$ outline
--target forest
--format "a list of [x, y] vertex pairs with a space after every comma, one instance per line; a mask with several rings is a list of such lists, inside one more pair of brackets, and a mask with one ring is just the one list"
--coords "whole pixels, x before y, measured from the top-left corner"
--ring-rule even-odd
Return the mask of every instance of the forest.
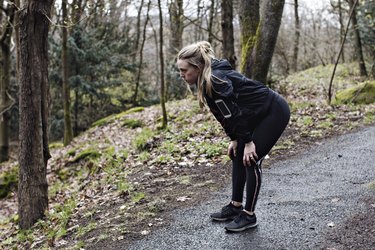
[[[346, 131], [336, 128], [347, 121], [372, 123], [374, 115], [372, 108], [375, 101], [375, 3], [370, 0], [325, 0], [317, 1], [299, 0], [138, 0], [0, 0], [0, 163], [0, 198], [6, 203], [7, 211], [0, 215], [0, 220], [6, 220], [4, 234], [13, 235], [7, 244], [5, 235], [0, 237], [6, 246], [17, 243], [26, 248], [47, 244], [50, 248], [60, 244], [67, 235], [76, 239], [86, 234], [69, 226], [74, 209], [79, 210], [88, 204], [78, 205], [62, 191], [64, 182], [72, 182], [72, 196], [78, 195], [72, 176], [77, 178], [79, 189], [86, 192], [86, 197], [97, 197], [89, 193], [91, 178], [110, 188], [106, 191], [121, 211], [126, 211], [115, 201], [126, 199], [134, 203], [145, 200], [146, 193], [128, 180], [128, 176], [134, 177], [134, 183], [145, 181], [132, 170], [123, 169], [126, 164], [134, 166], [151, 158], [158, 167], [176, 164], [181, 161], [190, 166], [203, 164], [201, 171], [207, 171], [212, 163], [200, 157], [208, 155], [213, 162], [222, 162], [221, 153], [224, 147], [221, 128], [205, 124], [212, 118], [196, 104], [194, 88], [189, 88], [181, 79], [175, 64], [178, 51], [188, 44], [205, 40], [211, 43], [218, 58], [226, 58], [234, 68], [250, 78], [260, 81], [284, 95], [293, 108], [298, 135], [304, 137], [321, 138], [338, 131], [342, 133]], [[191, 124], [201, 124], [208, 135], [196, 131], [191, 127], [185, 130], [177, 126], [184, 116], [191, 119]], [[63, 223], [56, 211], [63, 210], [62, 203], [72, 206]], [[278, 149], [288, 151], [298, 138], [287, 138]], [[203, 150], [188, 158], [194, 149], [184, 145], [189, 139]], [[41, 240], [31, 239], [18, 230], [33, 228], [37, 227], [33, 235]], [[217, 147], [210, 147], [211, 142], [200, 145], [197, 136], [206, 139], [209, 134]], [[317, 129], [313, 123], [323, 117], [330, 121]], [[55, 231], [48, 235], [44, 230], [58, 220]], [[316, 112], [316, 118], [299, 118], [308, 113]], [[93, 224], [87, 223], [87, 232], [92, 231]], [[188, 196], [179, 195], [180, 200], [189, 200]], [[47, 221], [36, 222], [45, 217], [48, 209]], [[102, 175], [106, 176], [102, 183], [98, 178]], [[92, 141], [97, 135], [98, 145]], [[125, 149], [125, 144], [136, 149]], [[153, 203], [153, 209], [158, 210], [158, 205]], [[194, 173], [199, 177], [199, 171], [195, 168]], [[179, 175], [171, 170], [170, 176]], [[204, 186], [211, 180], [203, 180]], [[119, 171], [124, 173], [119, 176], [115, 175]], [[77, 240], [77, 246], [84, 241]]]

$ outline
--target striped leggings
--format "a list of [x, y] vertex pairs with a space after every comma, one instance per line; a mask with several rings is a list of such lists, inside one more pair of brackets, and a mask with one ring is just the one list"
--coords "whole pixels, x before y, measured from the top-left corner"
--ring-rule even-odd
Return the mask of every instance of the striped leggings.
[[[256, 147], [256, 152], [259, 159], [263, 159], [277, 142], [288, 123], [290, 116], [289, 104], [279, 95], [277, 93], [269, 110], [269, 112], [253, 131], [253, 141]], [[242, 202], [244, 189], [246, 183], [246, 198], [245, 209], [250, 212], [254, 212], [262, 181], [261, 161], [249, 167], [245, 167], [243, 164], [244, 142], [238, 140], [237, 156], [232, 159], [232, 201]]]

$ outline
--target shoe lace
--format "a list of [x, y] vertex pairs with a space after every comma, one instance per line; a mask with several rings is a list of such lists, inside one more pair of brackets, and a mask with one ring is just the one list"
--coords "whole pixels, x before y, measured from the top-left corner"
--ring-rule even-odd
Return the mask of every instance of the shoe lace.
[[228, 206], [223, 207], [221, 212], [223, 213], [221, 214], [227, 215], [225, 214], [230, 214], [232, 210], [230, 206], [231, 205], [226, 205]]

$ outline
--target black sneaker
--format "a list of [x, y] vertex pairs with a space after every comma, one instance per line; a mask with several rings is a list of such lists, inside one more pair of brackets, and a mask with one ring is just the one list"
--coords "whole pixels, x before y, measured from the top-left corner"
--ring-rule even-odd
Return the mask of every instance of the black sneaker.
[[243, 209], [243, 207], [242, 205], [238, 207], [235, 206], [231, 203], [229, 203], [229, 204], [223, 207], [220, 212], [214, 213], [210, 215], [211, 219], [217, 221], [224, 221], [228, 220], [233, 219], [239, 215]]
[[245, 230], [249, 228], [253, 228], [257, 226], [257, 220], [255, 214], [251, 216], [245, 212], [243, 210], [233, 221], [226, 226], [225, 227], [226, 230], [229, 231], [236, 232], [240, 232]]

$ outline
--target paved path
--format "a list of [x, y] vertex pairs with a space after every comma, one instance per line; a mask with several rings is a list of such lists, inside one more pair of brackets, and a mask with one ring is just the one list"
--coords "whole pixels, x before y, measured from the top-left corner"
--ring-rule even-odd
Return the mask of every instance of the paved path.
[[223, 228], [226, 223], [214, 223], [209, 220], [209, 214], [215, 211], [230, 200], [230, 187], [212, 195], [212, 199], [201, 205], [191, 208], [176, 211], [174, 218], [170, 225], [155, 232], [125, 249], [160, 249], [165, 250], [196, 249], [319, 249], [324, 242], [328, 233], [335, 228], [340, 226], [348, 218], [364, 209], [363, 197], [374, 196], [375, 191], [370, 189], [368, 184], [375, 181], [375, 125], [350, 134], [327, 140], [308, 151], [292, 159], [276, 163], [263, 171], [263, 183], [256, 211], [259, 223], [258, 228], [240, 233], [226, 233]]

